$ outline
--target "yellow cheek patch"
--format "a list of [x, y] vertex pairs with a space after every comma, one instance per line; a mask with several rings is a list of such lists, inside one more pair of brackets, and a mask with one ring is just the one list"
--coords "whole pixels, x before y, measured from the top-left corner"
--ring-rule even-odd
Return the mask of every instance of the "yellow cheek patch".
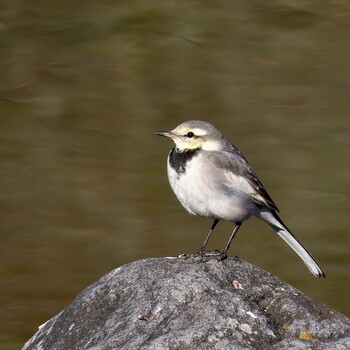
[[188, 145], [190, 149], [194, 149], [199, 148], [202, 144], [203, 143], [199, 140], [195, 138], [191, 139], [188, 143]]
[[201, 148], [202, 142], [198, 139], [194, 138], [192, 139], [185, 140], [181, 139], [177, 139], [176, 142], [175, 141], [177, 147], [180, 151], [185, 150], [191, 150]]

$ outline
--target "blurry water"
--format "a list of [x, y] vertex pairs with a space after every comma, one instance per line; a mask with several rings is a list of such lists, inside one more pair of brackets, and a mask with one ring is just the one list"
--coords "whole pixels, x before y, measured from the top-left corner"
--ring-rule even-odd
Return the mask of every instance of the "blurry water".
[[[317, 259], [326, 272], [327, 280], [318, 280], [310, 274], [298, 258], [267, 225], [255, 220], [245, 222], [230, 252], [277, 275], [316, 299], [349, 314], [349, 182], [350, 42], [348, 38], [350, 24], [350, 5], [345, 2], [330, 4], [294, 1], [256, 2], [239, 1], [216, 3], [208, 2], [118, 1], [82, 2], [14, 1], [2, 3], [0, 14], [1, 47], [0, 56], [0, 161], [1, 206], [0, 247], [0, 342], [4, 349], [17, 349], [36, 331], [38, 326], [70, 303], [77, 293], [115, 267], [144, 257], [173, 255], [198, 250], [211, 224], [209, 220], [188, 216], [169, 189], [165, 167], [166, 155], [172, 146], [169, 140], [154, 137], [151, 131], [172, 128], [184, 120], [196, 118], [213, 122], [244, 153], [281, 210], [281, 217]], [[210, 244], [212, 248], [223, 248], [233, 224], [220, 223]]]

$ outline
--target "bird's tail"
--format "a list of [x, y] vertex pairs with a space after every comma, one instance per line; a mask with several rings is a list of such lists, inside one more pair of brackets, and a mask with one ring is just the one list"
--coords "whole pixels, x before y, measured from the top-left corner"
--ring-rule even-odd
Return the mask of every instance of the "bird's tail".
[[317, 277], [325, 277], [325, 274], [312, 256], [296, 238], [289, 230], [278, 216], [276, 212], [268, 209], [264, 210], [264, 209], [256, 216], [258, 217], [270, 225], [287, 244], [296, 252], [303, 261], [312, 274]]

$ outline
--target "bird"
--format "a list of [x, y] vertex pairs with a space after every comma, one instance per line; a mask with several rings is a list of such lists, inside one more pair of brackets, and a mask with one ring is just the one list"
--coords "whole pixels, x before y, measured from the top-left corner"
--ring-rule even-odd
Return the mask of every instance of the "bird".
[[207, 253], [206, 246], [216, 226], [220, 220], [228, 221], [236, 224], [224, 249], [219, 255], [218, 260], [226, 259], [232, 242], [243, 222], [252, 217], [256, 217], [267, 223], [296, 253], [315, 277], [325, 277], [325, 274], [314, 258], [291, 232], [276, 213], [280, 211], [258, 178], [255, 172], [241, 152], [213, 125], [205, 121], [199, 120], [190, 120], [182, 123], [170, 131], [155, 131], [154, 134], [172, 139], [176, 146], [168, 153], [167, 164], [167, 173], [170, 186], [178, 199], [187, 212], [193, 215], [210, 218], [214, 220], [206, 237], [197, 254], [203, 256]]

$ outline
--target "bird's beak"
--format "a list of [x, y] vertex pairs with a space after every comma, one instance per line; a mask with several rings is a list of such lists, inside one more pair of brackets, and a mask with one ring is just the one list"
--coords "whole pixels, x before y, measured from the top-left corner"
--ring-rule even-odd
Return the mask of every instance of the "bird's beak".
[[159, 136], [170, 137], [168, 138], [173, 138], [176, 136], [170, 131], [155, 131], [154, 134]]

